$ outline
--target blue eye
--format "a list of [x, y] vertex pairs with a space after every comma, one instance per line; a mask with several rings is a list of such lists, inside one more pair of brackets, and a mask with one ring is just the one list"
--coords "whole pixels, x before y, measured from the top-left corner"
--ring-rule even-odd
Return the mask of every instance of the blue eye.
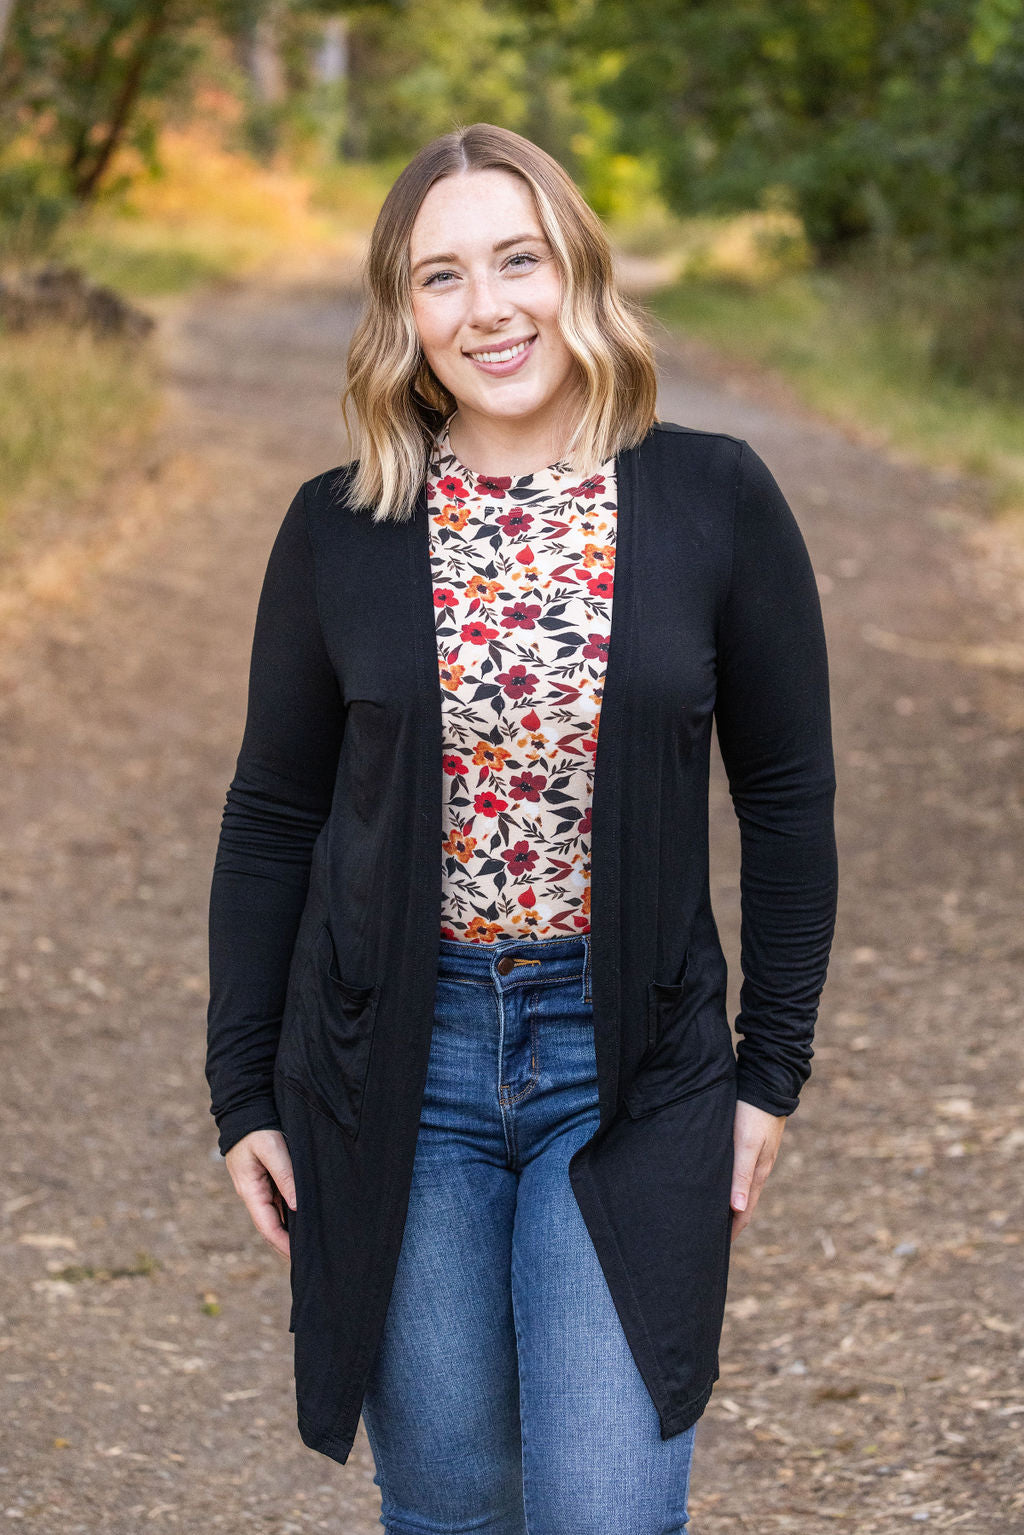
[[[509, 257], [507, 265], [511, 267], [513, 263], [527, 262], [526, 268], [518, 266], [513, 269], [519, 271], [529, 270], [536, 265], [540, 258], [533, 253], [525, 252], [518, 252]], [[446, 269], [434, 273], [424, 280], [423, 286], [428, 287], [436, 284], [439, 279], [451, 277], [457, 275]]]

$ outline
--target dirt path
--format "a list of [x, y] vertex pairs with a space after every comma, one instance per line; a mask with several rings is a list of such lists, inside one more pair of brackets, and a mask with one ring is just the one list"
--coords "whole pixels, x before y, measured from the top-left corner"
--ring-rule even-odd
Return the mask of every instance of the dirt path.
[[[304, 1448], [295, 1431], [286, 1267], [255, 1235], [217, 1156], [204, 1078], [205, 901], [221, 806], [240, 737], [251, 620], [270, 540], [298, 482], [346, 458], [336, 418], [342, 351], [354, 301], [310, 282], [291, 288], [229, 288], [164, 314], [172, 402], [151, 459], [119, 494], [150, 509], [74, 602], [43, 616], [1, 663], [0, 721], [11, 767], [0, 783], [3, 1045], [0, 1342], [0, 1514], [38, 1532], [225, 1531], [225, 1535], [366, 1534], [380, 1528], [372, 1462], [363, 1434], [344, 1469]], [[756, 1223], [737, 1246], [722, 1379], [699, 1433], [691, 1526], [701, 1535], [785, 1531], [1024, 1530], [1021, 1153], [1024, 1148], [1020, 908], [1023, 591], [983, 549], [963, 553], [980, 526], [965, 484], [903, 466], [799, 412], [775, 390], [689, 346], [664, 358], [662, 416], [747, 437], [770, 465], [799, 515], [819, 571], [833, 660], [843, 904], [812, 1077]], [[736, 835], [720, 771], [714, 789], [716, 908], [735, 973]]]

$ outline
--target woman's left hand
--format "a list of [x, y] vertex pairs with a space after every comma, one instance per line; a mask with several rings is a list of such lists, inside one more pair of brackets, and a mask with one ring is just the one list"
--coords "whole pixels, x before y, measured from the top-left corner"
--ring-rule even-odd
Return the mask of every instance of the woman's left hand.
[[733, 1213], [731, 1239], [735, 1240], [750, 1221], [764, 1185], [777, 1157], [787, 1116], [774, 1116], [743, 1101], [737, 1101], [734, 1122], [734, 1165], [730, 1203]]

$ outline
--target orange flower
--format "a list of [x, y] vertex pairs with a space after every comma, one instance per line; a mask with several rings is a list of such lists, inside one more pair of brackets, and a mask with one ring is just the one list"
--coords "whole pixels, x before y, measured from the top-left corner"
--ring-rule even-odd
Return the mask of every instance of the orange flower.
[[614, 567], [614, 546], [587, 542], [584, 546], [582, 560], [584, 565], [589, 569], [600, 566], [611, 571]]
[[460, 507], [449, 502], [431, 519], [438, 527], [449, 527], [457, 531], [462, 531], [471, 514], [468, 507]]
[[502, 581], [495, 579], [487, 579], [475, 572], [467, 579], [465, 589], [467, 601], [475, 599], [485, 602], [492, 602], [502, 587]]
[[478, 840], [454, 828], [448, 839], [442, 843], [444, 852], [465, 865], [470, 861]]
[[439, 658], [439, 674], [442, 687], [451, 692], [456, 692], [462, 683], [466, 670], [465, 666], [454, 663], [450, 663], [443, 658]]
[[511, 756], [511, 752], [483, 739], [477, 743], [472, 760], [474, 765], [488, 765], [493, 772], [500, 772], [503, 768], [506, 760]]
[[494, 942], [501, 932], [501, 924], [489, 922], [478, 916], [474, 916], [468, 924], [466, 930], [467, 941]]

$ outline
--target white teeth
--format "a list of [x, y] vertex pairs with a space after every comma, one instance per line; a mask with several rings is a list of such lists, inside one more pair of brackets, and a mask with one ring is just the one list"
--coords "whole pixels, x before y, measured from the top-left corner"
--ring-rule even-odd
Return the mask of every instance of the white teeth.
[[514, 347], [502, 351], [480, 352], [471, 354], [477, 360], [495, 363], [510, 360], [525, 350], [531, 344], [529, 340]]

